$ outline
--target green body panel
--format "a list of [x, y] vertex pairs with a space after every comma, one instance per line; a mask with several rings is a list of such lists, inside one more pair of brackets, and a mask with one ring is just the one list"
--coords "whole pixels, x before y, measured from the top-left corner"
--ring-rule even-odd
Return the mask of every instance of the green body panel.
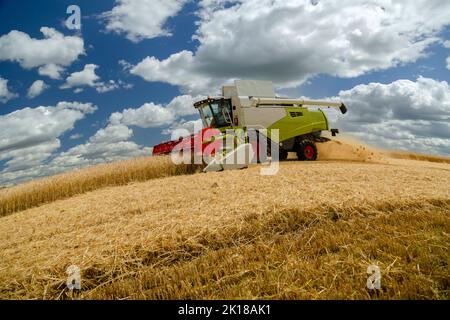
[[285, 117], [274, 123], [267, 128], [269, 137], [271, 137], [271, 130], [275, 129], [279, 129], [279, 142], [280, 142], [299, 136], [312, 133], [313, 132], [327, 130], [329, 129], [327, 117], [322, 110], [311, 110], [307, 108], [297, 107], [285, 107], [287, 114]]

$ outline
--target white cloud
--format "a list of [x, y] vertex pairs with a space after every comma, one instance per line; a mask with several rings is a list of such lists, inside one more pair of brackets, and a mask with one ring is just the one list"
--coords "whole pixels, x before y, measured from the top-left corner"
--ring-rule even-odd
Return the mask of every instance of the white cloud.
[[200, 118], [196, 120], [192, 120], [188, 121], [182, 120], [172, 124], [171, 126], [163, 130], [162, 133], [164, 135], [170, 135], [170, 139], [175, 140], [179, 138], [180, 137], [184, 137], [197, 132], [201, 130], [203, 126], [202, 120]]
[[97, 92], [102, 93], [108, 92], [116, 89], [119, 88], [119, 84], [114, 81], [115, 80], [111, 80], [106, 83], [103, 83], [103, 82], [96, 85], [96, 88]]
[[349, 109], [348, 113], [340, 117], [337, 126], [368, 142], [378, 146], [406, 150], [411, 150], [420, 152], [450, 155], [450, 87], [446, 81], [439, 82], [432, 79], [420, 77], [416, 81], [400, 80], [388, 84], [372, 83], [365, 85], [359, 85], [349, 90], [341, 91], [338, 96], [329, 99], [339, 99], [345, 102]]
[[101, 93], [105, 93], [122, 87], [126, 89], [130, 89], [130, 85], [125, 83], [121, 81], [110, 80], [106, 82], [100, 81], [100, 77], [94, 72], [98, 67], [98, 65], [92, 64], [86, 64], [83, 70], [78, 72], [74, 72], [66, 78], [66, 82], [59, 87], [62, 89], [77, 88], [73, 91], [76, 93], [79, 93], [83, 91], [83, 87], [90, 87], [95, 88], [97, 92]]
[[91, 142], [73, 147], [66, 152], [64, 152], [55, 157], [49, 164], [46, 170], [48, 174], [52, 174], [107, 162], [112, 162], [147, 155], [147, 156], [151, 155], [151, 149], [143, 147], [131, 141], [121, 141], [114, 143], [100, 143], [100, 144]]
[[56, 156], [48, 165], [45, 169], [46, 174], [52, 174], [107, 162], [112, 162], [145, 155], [151, 155], [151, 148], [143, 147], [129, 140], [133, 135], [133, 131], [123, 124], [113, 124], [109, 123], [106, 127], [99, 130], [85, 143], [76, 146]]
[[70, 102], [62, 101], [57, 104], [56, 107], [59, 110], [64, 110], [64, 109], [81, 111], [85, 114], [90, 114], [94, 113], [97, 109], [97, 107], [91, 103]]
[[188, 0], [116, 0], [116, 6], [110, 11], [106, 12], [101, 15], [102, 18], [107, 20], [106, 31], [113, 32], [120, 34], [126, 34], [126, 38], [134, 42], [138, 42], [144, 39], [149, 39], [162, 36], [168, 36], [172, 34], [164, 27], [168, 18], [176, 15], [181, 9], [184, 4]]
[[132, 68], [133, 67], [132, 64], [131, 64], [125, 60], [121, 59], [123, 60], [119, 60], [118, 63], [122, 68], [124, 70], [128, 70]]
[[198, 115], [198, 110], [193, 106], [195, 102], [197, 102], [201, 100], [206, 99], [206, 96], [195, 96], [195, 97], [188, 95], [181, 95], [174, 98], [167, 104], [166, 108], [175, 114], [176, 117], [186, 116], [193, 115]]
[[130, 69], [131, 73], [140, 76], [148, 81], [160, 81], [180, 86], [184, 92], [208, 94], [229, 79], [246, 78], [273, 80], [279, 87], [295, 87], [316, 74], [328, 74], [340, 77], [355, 77], [374, 70], [386, 69], [415, 61], [426, 55], [426, 50], [432, 43], [439, 42], [438, 32], [450, 23], [450, 3], [437, 0], [427, 0], [396, 2], [385, 0], [344, 0], [340, 1], [328, 0], [317, 1], [315, 5], [309, 0], [272, 0], [216, 1], [209, 0], [200, 2], [199, 23], [195, 38], [200, 43], [196, 52], [182, 51], [162, 60], [152, 57], [147, 57]]
[[174, 114], [170, 111], [162, 106], [152, 103], [145, 103], [140, 107], [136, 109], [131, 108], [123, 110], [122, 112], [116, 112], [111, 115], [110, 120], [111, 124], [123, 124], [129, 126], [137, 126], [143, 128], [159, 127], [165, 125], [172, 123], [175, 119]]
[[17, 172], [29, 169], [35, 166], [40, 166], [42, 162], [49, 158], [55, 150], [57, 150], [60, 146], [60, 140], [56, 138], [43, 142], [37, 145], [32, 146], [22, 149], [16, 149], [5, 152], [1, 157], [3, 160], [8, 159], [7, 163], [6, 161], [7, 170], [3, 171], [2, 175], [6, 173], [17, 173]]
[[77, 140], [82, 138], [83, 136], [83, 134], [78, 133], [76, 134], [70, 135], [69, 139], [72, 140]]
[[1, 103], [5, 103], [11, 99], [17, 97], [17, 94], [11, 92], [8, 88], [8, 80], [1, 77], [0, 78], [0, 101]]
[[177, 118], [184, 116], [198, 114], [198, 112], [193, 105], [196, 101], [202, 100], [205, 97], [201, 96], [193, 97], [189, 95], [182, 95], [174, 98], [166, 105], [164, 106], [152, 103], [146, 103], [138, 108], [129, 108], [122, 111], [111, 114], [110, 119], [110, 123], [117, 125], [118, 124], [122, 124], [128, 126], [136, 126], [142, 128], [162, 127], [161, 126], [173, 124]]
[[120, 83], [120, 80], [119, 81], [119, 85], [120, 84], [122, 85], [124, 89], [129, 90], [133, 88], [134, 86], [134, 84], [130, 83], [123, 83], [125, 82]]
[[94, 64], [86, 64], [83, 70], [78, 72], [74, 72], [66, 78], [66, 83], [61, 86], [62, 89], [66, 89], [81, 86], [87, 86], [94, 87], [98, 84], [96, 83], [100, 78], [95, 74], [95, 70], [99, 67]]
[[90, 138], [90, 142], [95, 143], [93, 144], [107, 143], [109, 144], [128, 140], [133, 135], [133, 131], [126, 126], [122, 124], [109, 124], [106, 128], [98, 130], [95, 135]]
[[129, 70], [131, 74], [137, 75], [150, 82], [163, 82], [178, 86], [181, 86], [184, 92], [207, 95], [211, 95], [219, 91], [222, 84], [227, 81], [220, 77], [214, 79], [199, 71], [196, 66], [197, 62], [192, 52], [185, 50], [172, 55], [166, 59], [161, 61], [153, 57], [147, 57]]
[[447, 69], [449, 69], [450, 71], [450, 56], [446, 59], [447, 65]]
[[[161, 61], [154, 57], [146, 57], [138, 64], [130, 69], [130, 73], [140, 76], [148, 81], [160, 81], [175, 84], [183, 84], [187, 85], [187, 79], [189, 76], [189, 66], [194, 62], [193, 53], [185, 50], [172, 55], [166, 59]], [[173, 73], [166, 73], [169, 69]], [[196, 77], [196, 72], [191, 75]], [[200, 76], [198, 80], [203, 80]]]
[[0, 161], [6, 161], [5, 166], [0, 176], [0, 183], [6, 183], [32, 176], [43, 174], [43, 170], [39, 169], [43, 161], [47, 160], [60, 146], [60, 141], [58, 138], [63, 134], [73, 129], [75, 123], [84, 118], [86, 114], [92, 113], [98, 108], [90, 103], [70, 102], [60, 102], [55, 106], [42, 106], [34, 108], [24, 108], [5, 115], [0, 116], [0, 155]]
[[27, 96], [31, 99], [34, 98], [39, 95], [45, 90], [50, 87], [43, 81], [41, 80], [36, 80], [30, 87], [28, 90]]
[[55, 139], [65, 132], [72, 129], [75, 122], [82, 119], [87, 114], [94, 112], [97, 108], [90, 103], [68, 102], [60, 102], [55, 106], [41, 106], [34, 108], [24, 108], [5, 115], [0, 116], [0, 126], [2, 129], [0, 132], [0, 152], [32, 146]]
[[61, 78], [61, 74], [64, 70], [64, 68], [58, 65], [51, 63], [40, 67], [39, 66], [38, 73], [43, 76], [47, 76], [51, 78], [52, 79], [59, 79]]
[[9, 61], [18, 62], [23, 68], [28, 69], [40, 67], [39, 73], [42, 75], [47, 75], [54, 78], [58, 78], [60, 73], [64, 67], [71, 65], [80, 55], [84, 54], [84, 44], [83, 39], [77, 36], [65, 36], [53, 28], [43, 27], [40, 30], [44, 37], [43, 39], [38, 39], [32, 38], [27, 34], [20, 31], [14, 30], [0, 37], [0, 61]]

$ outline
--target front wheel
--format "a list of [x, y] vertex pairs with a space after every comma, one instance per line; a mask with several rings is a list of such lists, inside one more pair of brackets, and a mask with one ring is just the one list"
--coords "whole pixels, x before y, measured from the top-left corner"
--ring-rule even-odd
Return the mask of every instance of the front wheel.
[[299, 142], [297, 146], [297, 156], [300, 161], [314, 161], [317, 159], [318, 151], [317, 153], [317, 148], [314, 142], [309, 140], [304, 140], [300, 142]]

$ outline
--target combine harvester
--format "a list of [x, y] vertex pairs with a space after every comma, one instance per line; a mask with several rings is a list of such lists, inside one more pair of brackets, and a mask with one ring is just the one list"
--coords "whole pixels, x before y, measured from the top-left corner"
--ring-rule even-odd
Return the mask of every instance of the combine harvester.
[[[194, 107], [198, 109], [203, 123], [203, 129], [195, 134], [172, 141], [164, 142], [153, 147], [153, 155], [160, 155], [177, 153], [185, 159], [187, 154], [188, 162], [203, 163], [207, 165], [204, 171], [218, 171], [226, 169], [234, 169], [246, 167], [249, 162], [264, 162], [271, 155], [280, 160], [286, 160], [289, 152], [296, 152], [298, 159], [304, 161], [314, 161], [318, 156], [316, 142], [328, 142], [328, 138], [322, 136], [322, 131], [330, 131], [333, 137], [338, 133], [338, 129], [330, 129], [326, 114], [319, 108], [338, 108], [344, 115], [348, 110], [342, 102], [311, 101], [296, 99], [281, 98], [276, 96], [272, 82], [251, 80], [236, 80], [233, 85], [225, 85], [222, 89], [222, 96], [216, 97], [211, 97], [195, 103]], [[236, 161], [236, 157], [242, 160]]]

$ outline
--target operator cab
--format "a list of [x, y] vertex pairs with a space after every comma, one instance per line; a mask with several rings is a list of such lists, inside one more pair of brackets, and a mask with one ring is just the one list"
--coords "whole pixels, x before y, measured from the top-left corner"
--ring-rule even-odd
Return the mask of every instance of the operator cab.
[[232, 126], [232, 118], [231, 99], [219, 98], [209, 98], [195, 103], [194, 107], [198, 109], [203, 122], [203, 125], [205, 128], [210, 127], [219, 128], [223, 127]]

